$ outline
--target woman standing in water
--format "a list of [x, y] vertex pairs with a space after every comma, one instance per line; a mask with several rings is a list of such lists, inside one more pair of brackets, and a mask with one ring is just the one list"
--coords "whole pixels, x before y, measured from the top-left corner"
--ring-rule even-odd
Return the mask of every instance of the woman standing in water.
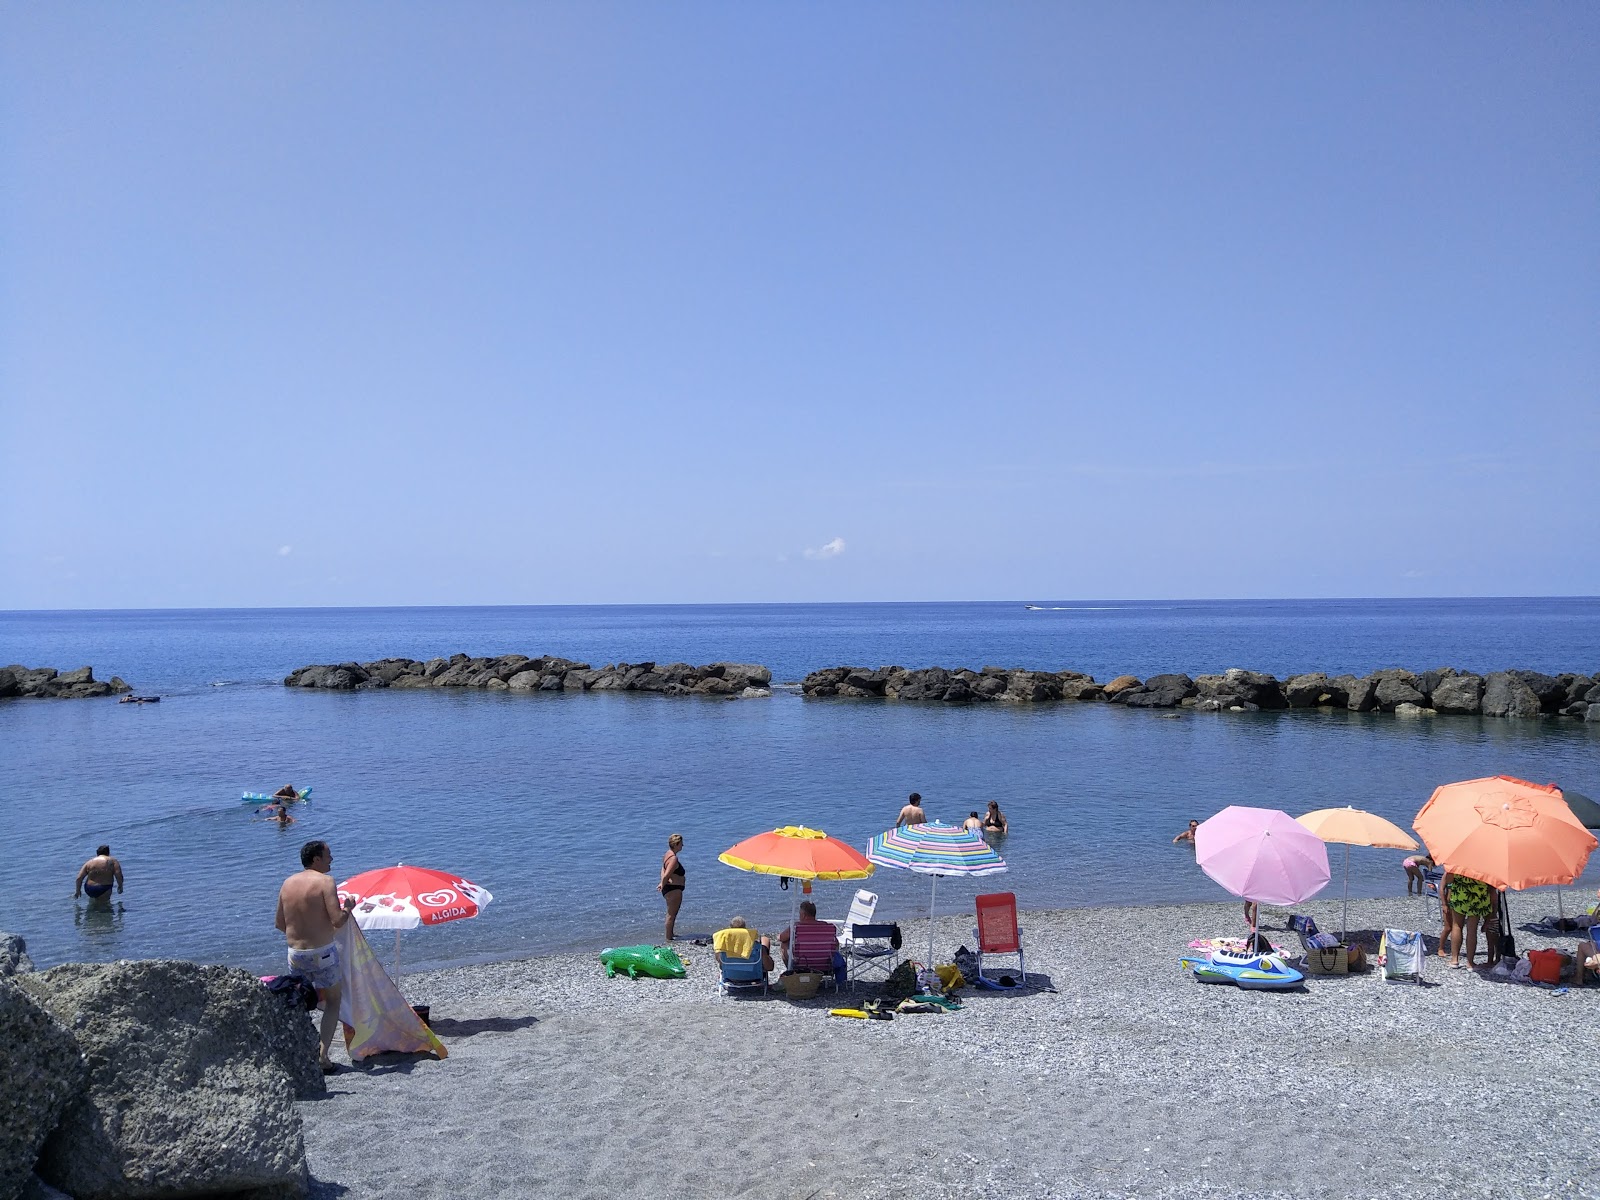
[[658, 887], [666, 903], [665, 936], [667, 942], [674, 941], [676, 917], [681, 906], [686, 878], [685, 868], [678, 857], [684, 843], [681, 833], [672, 833], [668, 840], [668, 852], [663, 856], [660, 881]]
[[984, 833], [992, 837], [1006, 834], [1008, 830], [1008, 823], [1001, 811], [997, 802], [992, 800], [987, 804], [987, 811], [982, 821], [982, 828]]

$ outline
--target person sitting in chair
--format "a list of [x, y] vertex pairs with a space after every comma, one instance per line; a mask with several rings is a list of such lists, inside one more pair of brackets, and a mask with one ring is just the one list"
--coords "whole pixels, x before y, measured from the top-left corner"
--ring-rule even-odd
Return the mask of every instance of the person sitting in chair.
[[760, 945], [763, 973], [770, 973], [775, 965], [770, 953], [770, 939], [759, 935], [758, 931], [748, 928], [745, 918], [737, 915], [731, 918], [727, 927], [714, 933], [712, 941], [713, 955], [719, 964], [728, 960], [749, 960], [755, 946]]
[[799, 916], [795, 926], [784, 930], [779, 936], [783, 961], [786, 967], [792, 967], [791, 942], [795, 936], [806, 941], [808, 952], [819, 947], [823, 939], [818, 934], [815, 941], [799, 932], [805, 926], [826, 926], [828, 930], [827, 942], [830, 955], [837, 952], [837, 933], [831, 923], [819, 921], [814, 901], [806, 900], [799, 905]]

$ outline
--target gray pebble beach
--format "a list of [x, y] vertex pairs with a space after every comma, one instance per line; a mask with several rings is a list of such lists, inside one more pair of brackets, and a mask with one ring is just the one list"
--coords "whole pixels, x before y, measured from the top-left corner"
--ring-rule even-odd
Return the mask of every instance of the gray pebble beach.
[[[759, 1198], [1242, 1196], [1600, 1197], [1600, 1165], [1592, 1148], [1600, 1114], [1594, 1079], [1600, 1036], [1600, 987], [1553, 991], [1428, 959], [1426, 986], [1384, 981], [1378, 973], [1309, 977], [1304, 990], [1274, 994], [1199, 983], [1177, 963], [1193, 938], [1242, 932], [1238, 903], [1141, 908], [1089, 908], [1024, 914], [1029, 976], [1045, 975], [1055, 990], [999, 993], [962, 989], [962, 1011], [873, 1022], [828, 1017], [851, 994], [793, 1003], [779, 994], [718, 999], [710, 949], [678, 943], [690, 964], [688, 980], [608, 979], [592, 953], [451, 969], [406, 979], [408, 999], [429, 1006], [449, 1059], [381, 1056], [331, 1078], [328, 1097], [301, 1105], [317, 1197], [736, 1196]], [[1438, 933], [1419, 898], [1351, 901], [1351, 929], [1409, 928]], [[971, 917], [938, 920], [939, 957], [974, 942]], [[1281, 910], [1262, 909], [1263, 928], [1277, 944], [1299, 948]], [[1576, 948], [1575, 936], [1547, 938], [1515, 928], [1519, 947]], [[1338, 905], [1321, 899], [1306, 906], [1324, 928], [1338, 928]], [[926, 923], [904, 921], [908, 952], [926, 941]], [[1538, 901], [1513, 897], [1515, 919], [1525, 921]]]

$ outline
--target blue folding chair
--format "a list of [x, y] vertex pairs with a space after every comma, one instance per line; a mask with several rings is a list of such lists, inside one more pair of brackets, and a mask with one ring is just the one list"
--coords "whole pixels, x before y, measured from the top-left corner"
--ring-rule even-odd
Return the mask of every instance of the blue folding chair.
[[1444, 869], [1435, 867], [1423, 869], [1423, 891], [1425, 902], [1432, 901], [1432, 910], [1438, 920], [1442, 921], [1442, 914], [1443, 908], [1440, 889], [1444, 874]]
[[715, 954], [720, 970], [718, 989], [719, 998], [731, 994], [734, 989], [744, 990], [758, 987], [764, 996], [768, 991], [768, 977], [763, 965], [763, 946], [756, 941], [752, 946], [750, 957], [744, 958], [735, 958], [719, 952]]

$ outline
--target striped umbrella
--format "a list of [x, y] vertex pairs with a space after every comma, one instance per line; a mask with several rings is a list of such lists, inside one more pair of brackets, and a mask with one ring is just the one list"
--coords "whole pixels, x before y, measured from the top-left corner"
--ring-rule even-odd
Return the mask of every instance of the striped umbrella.
[[1002, 857], [978, 833], [937, 821], [894, 828], [874, 836], [867, 846], [867, 859], [879, 865], [932, 876], [930, 893], [928, 969], [933, 967], [933, 927], [934, 905], [938, 877], [950, 875], [981, 876], [1003, 872], [1008, 869]]

